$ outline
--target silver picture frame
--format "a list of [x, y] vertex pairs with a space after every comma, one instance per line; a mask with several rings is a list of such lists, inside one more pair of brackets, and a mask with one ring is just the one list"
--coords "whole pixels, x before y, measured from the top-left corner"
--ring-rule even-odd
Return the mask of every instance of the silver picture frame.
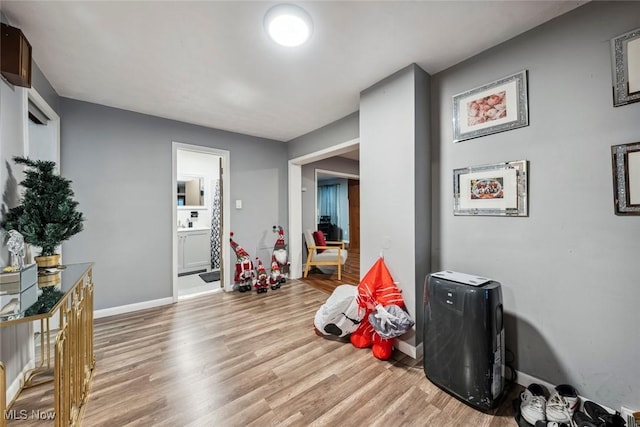
[[614, 107], [621, 106], [640, 101], [640, 28], [634, 30], [611, 39], [613, 102]]
[[454, 183], [454, 215], [479, 216], [509, 216], [524, 217], [528, 216], [528, 160], [513, 161], [454, 169], [453, 175]]
[[529, 125], [528, 103], [527, 70], [523, 70], [468, 91], [463, 92], [453, 96], [453, 141], [458, 142], [523, 127]]
[[614, 197], [614, 210], [616, 215], [640, 215], [640, 142], [611, 146], [613, 175]]

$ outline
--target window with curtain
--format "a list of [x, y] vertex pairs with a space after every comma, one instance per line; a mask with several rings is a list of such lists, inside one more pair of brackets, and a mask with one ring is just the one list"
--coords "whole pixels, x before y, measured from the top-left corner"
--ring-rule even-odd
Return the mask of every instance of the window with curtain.
[[320, 216], [330, 216], [332, 224], [338, 224], [340, 219], [339, 216], [340, 203], [339, 196], [339, 184], [333, 184], [329, 185], [318, 185], [318, 208]]

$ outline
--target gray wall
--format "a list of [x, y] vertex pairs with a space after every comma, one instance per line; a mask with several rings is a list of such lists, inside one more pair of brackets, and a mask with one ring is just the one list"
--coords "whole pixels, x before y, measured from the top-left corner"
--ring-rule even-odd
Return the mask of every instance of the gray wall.
[[[614, 216], [610, 146], [640, 141], [640, 103], [613, 108], [609, 39], [640, 27], [640, 2], [592, 2], [529, 32], [433, 77], [434, 173], [433, 194], [433, 268], [458, 270], [490, 277], [502, 283], [506, 320], [507, 344], [516, 354], [516, 369], [554, 384], [572, 383], [581, 394], [609, 406], [640, 408], [640, 329], [638, 267], [640, 248], [640, 217]], [[528, 69], [530, 126], [455, 144], [452, 140], [452, 96], [522, 69]], [[455, 168], [521, 159], [530, 161], [529, 218], [467, 217], [453, 216], [452, 172]]]
[[[174, 204], [172, 197], [172, 141], [221, 149], [230, 151], [231, 230], [235, 232], [235, 240], [251, 254], [266, 242], [273, 246], [272, 225], [287, 223], [286, 145], [282, 143], [183, 123], [79, 101], [62, 98], [60, 103], [62, 115], [62, 146], [61, 161], [63, 174], [72, 181], [80, 209], [86, 216], [85, 230], [63, 246], [65, 262], [94, 261], [95, 307], [101, 309], [170, 297], [172, 293], [172, 212]], [[236, 256], [232, 252], [225, 265], [231, 273]], [[235, 210], [235, 199], [243, 200], [243, 209]]]
[[431, 187], [432, 161], [431, 154], [433, 142], [431, 138], [432, 125], [429, 119], [431, 115], [430, 104], [431, 95], [430, 90], [431, 76], [419, 68], [415, 74], [414, 86], [416, 91], [414, 118], [415, 125], [414, 168], [415, 179], [414, 196], [415, 228], [415, 302], [416, 306], [415, 321], [416, 345], [423, 342], [423, 314], [424, 280], [431, 271], [431, 237], [432, 229], [431, 225], [432, 199]]
[[[399, 282], [406, 308], [413, 319], [417, 319], [417, 311], [422, 309], [422, 301], [417, 301], [428, 267], [429, 232], [427, 211], [430, 191], [425, 177], [431, 172], [427, 154], [429, 141], [428, 90], [429, 76], [416, 65], [412, 64], [362, 92], [360, 99], [360, 186], [361, 274], [365, 273], [376, 261], [382, 250], [387, 265], [394, 280]], [[420, 342], [413, 333], [403, 335], [402, 340], [415, 347]]]
[[355, 112], [343, 118], [316, 130], [292, 140], [287, 145], [287, 151], [288, 159], [292, 159], [330, 147], [345, 142], [358, 138], [359, 132], [358, 127], [359, 113]]

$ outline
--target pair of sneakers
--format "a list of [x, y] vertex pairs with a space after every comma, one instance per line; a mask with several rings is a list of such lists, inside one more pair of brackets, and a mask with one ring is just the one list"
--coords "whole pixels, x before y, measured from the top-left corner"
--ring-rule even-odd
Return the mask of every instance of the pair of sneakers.
[[566, 384], [556, 386], [548, 399], [546, 397], [548, 394], [544, 386], [534, 383], [528, 386], [521, 394], [520, 414], [525, 421], [536, 427], [570, 427], [574, 424], [572, 423], [573, 415], [579, 405], [579, 400], [577, 392], [573, 386]]
[[586, 401], [583, 406], [583, 411], [576, 411], [573, 416], [573, 419], [576, 427], [625, 427], [626, 423], [619, 413], [612, 414], [606, 410], [606, 409], [592, 401]]

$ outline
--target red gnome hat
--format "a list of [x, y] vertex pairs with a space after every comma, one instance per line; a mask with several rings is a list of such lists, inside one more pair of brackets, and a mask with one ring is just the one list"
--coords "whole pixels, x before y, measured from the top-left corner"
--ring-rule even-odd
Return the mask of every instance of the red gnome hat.
[[272, 255], [271, 270], [272, 274], [274, 272], [280, 272], [279, 265], [276, 259], [275, 255]]
[[257, 262], [258, 260], [257, 270], [258, 274], [266, 274], [266, 270], [261, 260], [257, 257], [256, 258]]
[[284, 238], [284, 231], [282, 227], [280, 226], [273, 226], [273, 232], [277, 232], [278, 233], [278, 237], [276, 241], [274, 246], [274, 250], [285, 249], [286, 249], [286, 246]]
[[230, 242], [231, 246], [235, 253], [237, 257], [237, 258], [241, 258], [250, 257], [246, 250], [237, 244], [233, 239], [233, 237], [234, 233], [232, 231], [230, 234]]

